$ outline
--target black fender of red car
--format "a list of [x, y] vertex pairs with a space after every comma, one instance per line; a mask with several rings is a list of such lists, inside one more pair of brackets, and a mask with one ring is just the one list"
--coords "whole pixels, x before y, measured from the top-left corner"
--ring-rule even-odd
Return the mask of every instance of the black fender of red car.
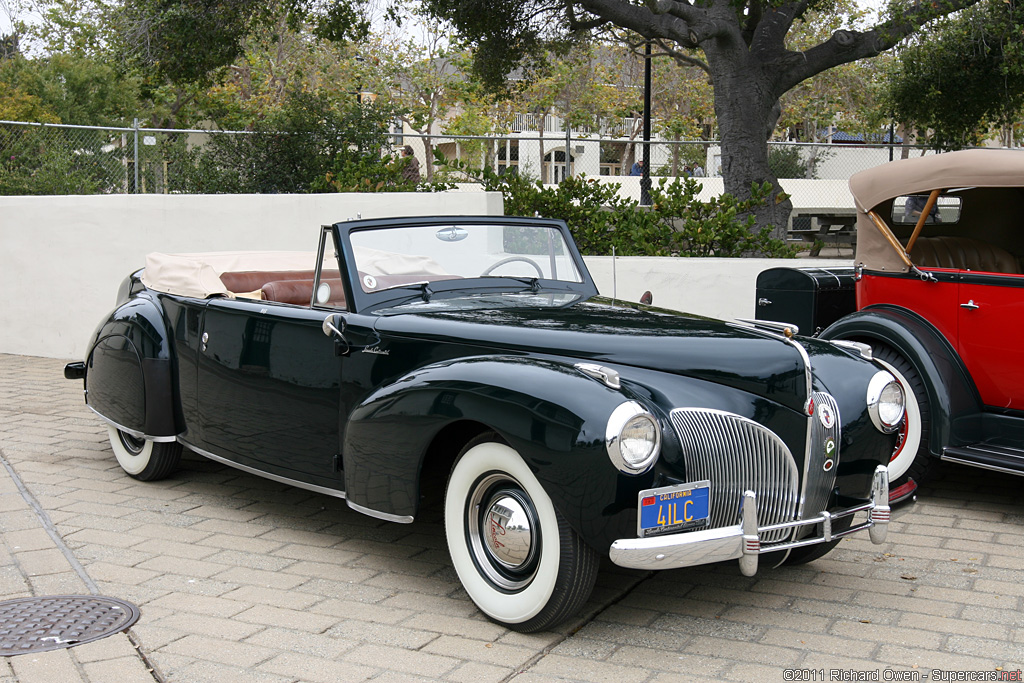
[[921, 316], [908, 309], [888, 304], [881, 304], [868, 307], [844, 317], [820, 333], [821, 339], [853, 339], [870, 343], [883, 342], [898, 351], [915, 369], [925, 385], [931, 413], [930, 437], [929, 442], [931, 453], [941, 455], [943, 447], [977, 441], [980, 437], [980, 425], [972, 418], [981, 411], [981, 399], [970, 375], [957, 352], [934, 326]]
[[151, 294], [144, 292], [119, 305], [97, 328], [91, 339], [85, 365], [85, 378], [86, 401], [94, 411], [116, 426], [150, 437], [173, 437], [182, 431], [183, 420], [178, 395], [174, 352], [162, 307]]
[[[484, 431], [493, 431], [521, 455], [567, 520], [576, 527], [591, 498], [607, 500], [609, 487], [615, 493], [620, 474], [610, 462], [605, 445], [607, 422], [613, 410], [621, 403], [635, 399], [626, 389], [614, 389], [578, 371], [572, 363], [526, 356], [481, 356], [436, 363], [417, 370], [372, 393], [350, 414], [345, 430], [343, 453], [347, 498], [355, 505], [396, 516], [415, 516], [420, 498], [420, 476], [426, 456], [438, 445], [449, 451], [439, 456], [453, 458], [467, 439]], [[654, 473], [626, 477], [640, 488], [647, 486]], [[635, 505], [635, 492], [628, 501]]]

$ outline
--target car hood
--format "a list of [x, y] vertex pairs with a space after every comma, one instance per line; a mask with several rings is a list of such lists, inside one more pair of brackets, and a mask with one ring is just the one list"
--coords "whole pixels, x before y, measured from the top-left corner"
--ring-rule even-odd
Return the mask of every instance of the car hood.
[[411, 305], [400, 314], [379, 318], [375, 328], [384, 336], [409, 337], [440, 342], [456, 342], [509, 352], [541, 353], [598, 363], [639, 367], [699, 378], [745, 390], [802, 411], [806, 395], [804, 367], [799, 351], [776, 337], [735, 324], [663, 310], [612, 304], [598, 299], [558, 308], [517, 307], [486, 310], [435, 309], [417, 314]]

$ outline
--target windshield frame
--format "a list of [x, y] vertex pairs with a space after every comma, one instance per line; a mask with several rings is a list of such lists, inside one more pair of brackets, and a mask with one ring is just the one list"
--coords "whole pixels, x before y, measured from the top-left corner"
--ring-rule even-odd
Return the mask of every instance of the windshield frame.
[[[588, 270], [565, 222], [561, 220], [499, 216], [433, 216], [426, 217], [392, 218], [349, 221], [332, 224], [336, 242], [341, 248], [339, 264], [349, 290], [349, 310], [358, 313], [365, 313], [387, 309], [416, 299], [457, 297], [469, 294], [519, 293], [533, 289], [550, 292], [570, 292], [578, 294], [585, 300], [598, 294], [596, 285]], [[430, 282], [427, 288], [414, 284], [367, 292], [361, 287], [351, 235], [362, 231], [412, 227], [482, 226], [539, 227], [557, 230], [563, 238], [568, 254], [581, 278], [580, 282], [535, 278], [528, 284], [522, 276], [502, 276], [491, 275], [483, 277], [437, 280]]]

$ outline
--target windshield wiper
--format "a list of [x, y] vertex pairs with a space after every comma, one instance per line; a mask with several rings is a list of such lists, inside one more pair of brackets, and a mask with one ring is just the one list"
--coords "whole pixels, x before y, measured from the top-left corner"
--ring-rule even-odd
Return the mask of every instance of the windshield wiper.
[[533, 278], [501, 275], [502, 276], [489, 275], [482, 277], [489, 278], [493, 278], [511, 280], [527, 285], [532, 293], [536, 294], [540, 292], [542, 288], [540, 284], [540, 278], [534, 277]]
[[429, 302], [434, 293], [430, 286], [430, 281], [425, 280], [416, 282], [399, 284], [376, 290], [374, 292], [379, 292], [402, 289], [418, 289], [424, 302]]

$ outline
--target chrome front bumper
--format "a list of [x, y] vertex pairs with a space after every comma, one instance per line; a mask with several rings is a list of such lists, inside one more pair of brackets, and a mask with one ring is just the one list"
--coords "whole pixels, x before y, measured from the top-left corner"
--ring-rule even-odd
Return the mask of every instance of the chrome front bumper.
[[[867, 529], [872, 542], [879, 545], [885, 541], [890, 514], [888, 473], [885, 466], [879, 465], [873, 475], [871, 499], [865, 503], [834, 512], [823, 511], [815, 517], [762, 527], [758, 527], [755, 492], [747, 490], [743, 496], [740, 524], [733, 526], [647, 538], [621, 539], [611, 544], [610, 559], [619, 566], [651, 570], [658, 570], [700, 565], [739, 558], [741, 572], [748, 577], [757, 572], [759, 554], [784, 550], [828, 542]], [[761, 536], [770, 531], [796, 528], [821, 525], [823, 533], [795, 541], [761, 545]], [[844, 530], [833, 532], [833, 524], [837, 520], [852, 516], [859, 512], [867, 512], [867, 520]]]

